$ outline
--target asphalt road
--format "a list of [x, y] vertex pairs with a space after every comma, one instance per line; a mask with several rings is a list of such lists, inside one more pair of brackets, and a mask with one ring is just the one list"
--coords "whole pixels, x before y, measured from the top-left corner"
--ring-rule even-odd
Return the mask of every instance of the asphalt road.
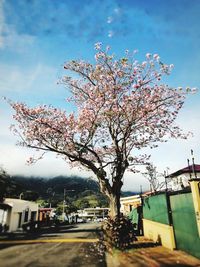
[[0, 238], [0, 267], [55, 267], [65, 267], [63, 266], [72, 267], [106, 267], [104, 251], [100, 247], [97, 241], [100, 233], [98, 229], [100, 225], [96, 223], [79, 224], [71, 226], [61, 226], [57, 229], [55, 228], [45, 229], [41, 232], [36, 234], [17, 234], [6, 236]]

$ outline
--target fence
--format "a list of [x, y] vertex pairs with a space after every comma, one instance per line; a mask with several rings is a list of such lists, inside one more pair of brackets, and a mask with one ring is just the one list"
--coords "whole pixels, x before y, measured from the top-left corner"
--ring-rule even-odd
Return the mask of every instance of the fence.
[[199, 258], [200, 258], [200, 191], [199, 187], [200, 179], [196, 179], [191, 182], [192, 192], [190, 191], [186, 192], [182, 191], [174, 192], [164, 192], [158, 195], [151, 196], [147, 197], [143, 200], [143, 219], [144, 235], [149, 238], [155, 241], [161, 242], [162, 245], [171, 249], [175, 249], [175, 248], [183, 250]]

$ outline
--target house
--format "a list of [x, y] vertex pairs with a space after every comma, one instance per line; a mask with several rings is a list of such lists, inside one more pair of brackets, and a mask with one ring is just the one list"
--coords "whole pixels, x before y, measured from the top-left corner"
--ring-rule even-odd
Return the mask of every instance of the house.
[[167, 176], [166, 177], [167, 186], [169, 190], [175, 191], [183, 189], [187, 187], [189, 187], [189, 179], [199, 178], [200, 176], [200, 165], [196, 164], [192, 165], [190, 165], [187, 167], [181, 169], [172, 173]]
[[120, 210], [124, 215], [128, 215], [132, 210], [132, 209], [137, 208], [137, 206], [141, 205], [141, 199], [140, 195], [132, 195], [134, 196], [124, 197], [120, 198]]
[[21, 228], [24, 223], [31, 221], [36, 221], [38, 218], [38, 204], [34, 202], [24, 200], [20, 199], [5, 198], [3, 202], [4, 203], [0, 203], [0, 223], [3, 227], [5, 229], [11, 232], [15, 231]]

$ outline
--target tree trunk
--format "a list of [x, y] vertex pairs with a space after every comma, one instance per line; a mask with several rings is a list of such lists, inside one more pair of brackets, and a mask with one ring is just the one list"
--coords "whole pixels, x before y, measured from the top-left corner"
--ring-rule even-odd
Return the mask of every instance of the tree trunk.
[[109, 183], [109, 180], [104, 177], [102, 178], [101, 176], [97, 176], [99, 181], [100, 189], [101, 192], [106, 195], [109, 199], [109, 203], [110, 211], [109, 216], [114, 219], [116, 216], [120, 217], [120, 200], [121, 188], [123, 184], [120, 178], [116, 177], [115, 176], [112, 187]]
[[109, 214], [111, 218], [113, 218], [117, 216], [119, 217], [120, 215], [120, 194], [112, 194], [109, 198], [109, 202], [110, 212]]

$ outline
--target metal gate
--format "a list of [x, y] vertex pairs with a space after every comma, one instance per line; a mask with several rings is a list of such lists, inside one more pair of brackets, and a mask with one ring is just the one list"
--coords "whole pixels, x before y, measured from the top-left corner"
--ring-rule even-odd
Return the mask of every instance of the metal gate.
[[185, 193], [181, 194], [175, 195], [170, 195], [170, 202], [172, 214], [172, 218], [175, 235], [176, 244], [178, 249], [186, 251], [191, 254], [199, 258], [200, 258], [200, 238], [198, 234], [197, 223], [196, 224], [195, 212], [192, 197], [192, 193]]

